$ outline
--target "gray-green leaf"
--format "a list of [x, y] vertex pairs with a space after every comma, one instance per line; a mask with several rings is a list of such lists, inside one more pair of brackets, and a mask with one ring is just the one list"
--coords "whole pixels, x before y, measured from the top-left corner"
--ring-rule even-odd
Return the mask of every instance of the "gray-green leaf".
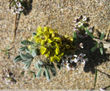
[[40, 68], [37, 73], [36, 77], [40, 78], [39, 77], [41, 76], [42, 68]]
[[47, 68], [45, 68], [45, 74], [48, 81], [50, 81], [50, 76], [49, 72]]
[[27, 60], [33, 58], [32, 55], [31, 55], [28, 53], [24, 54], [20, 53], [20, 55], [23, 60]]
[[14, 62], [18, 62], [22, 60], [22, 59], [20, 55], [18, 55], [14, 60]]
[[32, 45], [34, 43], [32, 42], [27, 40], [23, 40], [22, 42], [21, 40], [21, 44], [26, 45]]

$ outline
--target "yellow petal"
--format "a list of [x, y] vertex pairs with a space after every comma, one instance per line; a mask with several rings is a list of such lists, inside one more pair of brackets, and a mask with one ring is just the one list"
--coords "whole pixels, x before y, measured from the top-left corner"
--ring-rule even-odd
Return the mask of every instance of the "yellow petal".
[[51, 58], [50, 56], [50, 62], [54, 62], [55, 60], [53, 55]]
[[47, 57], [49, 57], [50, 53], [50, 51], [49, 51], [44, 55]]
[[41, 43], [41, 45], [44, 45], [46, 41], [44, 40], [42, 40]]
[[49, 27], [44, 27], [44, 32], [48, 31], [49, 29]]
[[55, 50], [55, 54], [57, 55], [61, 52], [60, 51], [58, 46]]
[[54, 41], [55, 40], [59, 42], [61, 42], [61, 38], [59, 37], [54, 37]]
[[67, 38], [70, 36], [66, 35], [63, 37]]
[[51, 29], [49, 29], [49, 33], [51, 33], [51, 34], [55, 32]]
[[60, 61], [60, 57], [59, 57], [55, 55], [54, 57], [55, 61], [59, 61], [58, 62]]
[[42, 55], [46, 53], [47, 48], [46, 48], [43, 46], [41, 46], [40, 51]]
[[48, 43], [52, 43], [53, 41], [50, 39], [48, 39]]
[[43, 28], [39, 26], [39, 28], [38, 26], [36, 33], [37, 31], [37, 35], [41, 35], [43, 33], [42, 29]]

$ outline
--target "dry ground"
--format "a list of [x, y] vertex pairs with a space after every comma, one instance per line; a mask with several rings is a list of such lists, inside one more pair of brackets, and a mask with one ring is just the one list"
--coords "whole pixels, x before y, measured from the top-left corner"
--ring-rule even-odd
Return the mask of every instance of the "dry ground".
[[[90, 25], [93, 26], [100, 31], [106, 33], [110, 25], [110, 0], [33, 0], [32, 7], [32, 11], [27, 16], [21, 15], [17, 32], [17, 35], [15, 43], [14, 42], [15, 47], [11, 51], [10, 58], [6, 57], [3, 52], [0, 52], [0, 87], [1, 89], [16, 88], [26, 88], [33, 89], [31, 88], [42, 89], [89, 89], [93, 88], [94, 78], [94, 74], [91, 74], [91, 72], [85, 73], [82, 68], [82, 66], [80, 66], [77, 70], [68, 72], [67, 70], [62, 69], [57, 75], [57, 76], [52, 78], [50, 82], [48, 82], [45, 78], [41, 77], [40, 79], [34, 79], [28, 74], [23, 75], [25, 76], [21, 76], [20, 72], [23, 70], [22, 66], [24, 66], [20, 63], [16, 63], [18, 64], [13, 63], [14, 56], [15, 57], [18, 53], [18, 49], [20, 46], [20, 41], [27, 38], [27, 37], [31, 36], [31, 33], [35, 31], [38, 25], [43, 26], [50, 26], [50, 27], [58, 29], [59, 33], [63, 35], [67, 34], [71, 35], [74, 26], [74, 22], [75, 17], [77, 17], [81, 15], [84, 15], [90, 17]], [[8, 8], [8, 0], [0, 0], [0, 49], [3, 49], [7, 47], [7, 46], [12, 47], [11, 43], [13, 38], [13, 34], [14, 24], [15, 15], [12, 14]], [[15, 84], [6, 84], [4, 80], [2, 78], [3, 75], [3, 71], [9, 69], [10, 69], [13, 74], [15, 74], [15, 78], [18, 82]], [[105, 75], [101, 73], [98, 73], [98, 76], [96, 86], [97, 89], [100, 88], [110, 85], [110, 78], [109, 78]], [[104, 72], [108, 74], [110, 74], [110, 62], [108, 59], [108, 61], [99, 65], [98, 68], [99, 69]]]

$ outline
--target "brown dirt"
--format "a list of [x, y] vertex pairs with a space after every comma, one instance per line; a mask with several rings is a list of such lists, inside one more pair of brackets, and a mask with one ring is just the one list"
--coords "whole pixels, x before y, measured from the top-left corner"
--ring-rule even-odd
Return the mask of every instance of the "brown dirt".
[[[45, 78], [41, 77], [40, 79], [34, 79], [28, 74], [24, 74], [26, 75], [22, 76], [21, 77], [20, 72], [24, 69], [22, 68], [23, 64], [19, 63], [16, 64], [12, 62], [14, 58], [18, 53], [18, 49], [20, 46], [20, 41], [29, 37], [36, 30], [37, 26], [49, 26], [53, 28], [58, 29], [59, 33], [59, 34], [64, 35], [66, 34], [71, 36], [74, 25], [74, 21], [75, 17], [77, 17], [81, 15], [84, 15], [90, 17], [90, 24], [91, 26], [95, 26], [95, 30], [96, 28], [102, 32], [106, 33], [110, 25], [110, 0], [33, 0], [32, 7], [32, 11], [27, 16], [21, 15], [17, 32], [16, 40], [14, 44], [16, 46], [11, 51], [10, 59], [6, 57], [3, 52], [0, 52], [0, 89], [17, 88], [22, 89], [26, 88], [30, 89], [34, 88], [39, 89], [89, 89], [93, 88], [94, 78], [94, 74], [91, 74], [91, 72], [87, 73], [84, 72], [82, 66], [79, 66], [77, 70], [68, 72], [68, 71], [64, 69], [60, 70], [56, 77], [53, 77], [49, 83]], [[8, 46], [12, 46], [11, 41], [12, 43], [13, 35], [14, 23], [15, 15], [12, 14], [8, 8], [8, 0], [0, 0], [0, 49], [4, 49]], [[3, 74], [3, 70], [6, 70], [9, 69], [15, 74], [15, 78], [18, 82], [15, 84], [6, 84], [5, 82], [2, 78]], [[102, 88], [107, 86], [110, 85], [110, 78], [103, 74], [98, 72], [98, 77], [97, 81], [96, 88]], [[108, 61], [98, 66], [98, 69], [108, 74], [110, 74], [110, 62]]]

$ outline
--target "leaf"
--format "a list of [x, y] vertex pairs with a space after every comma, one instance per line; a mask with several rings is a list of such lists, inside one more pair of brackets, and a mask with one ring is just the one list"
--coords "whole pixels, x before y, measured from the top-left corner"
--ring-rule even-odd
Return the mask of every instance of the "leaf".
[[92, 38], [94, 38], [93, 34], [90, 33], [89, 30], [86, 29], [85, 31], [86, 31], [88, 35]]
[[23, 71], [22, 70], [21, 75], [24, 75], [25, 71]]
[[26, 45], [32, 45], [34, 43], [27, 40], [23, 40], [22, 42], [21, 40], [21, 44]]
[[34, 57], [38, 55], [40, 55], [40, 53], [39, 49], [32, 49], [31, 55]]
[[97, 43], [95, 46], [91, 48], [91, 51], [94, 52], [97, 48]]
[[23, 47], [22, 48], [21, 46], [20, 51], [24, 51], [28, 50], [27, 46]]
[[103, 47], [99, 48], [101, 55], [103, 55], [103, 48], [101, 48]]
[[36, 63], [35, 66], [35, 68], [39, 69], [40, 67], [38, 63]]
[[56, 71], [55, 67], [50, 67], [50, 69], [52, 73], [53, 77], [54, 76], [56, 75]]
[[39, 69], [41, 66], [42, 64], [43, 66], [43, 62], [39, 60], [38, 61], [35, 65], [35, 68]]
[[33, 33], [32, 36], [34, 37], [36, 34], [37, 33]]
[[33, 58], [32, 55], [31, 55], [28, 53], [24, 54], [20, 53], [20, 55], [23, 60], [27, 60]]
[[35, 49], [33, 49], [31, 53], [31, 54], [33, 57], [37, 56], [37, 50]]
[[36, 77], [38, 77], [38, 79], [41, 75], [42, 69], [41, 67], [37, 73]]
[[23, 62], [25, 64], [25, 68], [28, 69], [30, 67], [32, 60], [33, 59], [29, 59]]
[[97, 69], [95, 69], [95, 73], [94, 84], [94, 89], [96, 87], [97, 75]]
[[50, 81], [50, 76], [49, 72], [47, 68], [45, 68], [45, 75], [48, 81]]
[[104, 33], [101, 33], [100, 40], [103, 40], [104, 36]]
[[76, 32], [73, 32], [73, 40], [76, 40], [77, 39], [77, 35]]
[[36, 76], [35, 72], [33, 72], [33, 73], [33, 77], [35, 80]]
[[32, 73], [34, 80], [36, 77], [36, 75], [34, 71], [30, 71], [31, 75]]
[[18, 62], [22, 60], [22, 59], [20, 55], [18, 55], [14, 60], [14, 62]]

